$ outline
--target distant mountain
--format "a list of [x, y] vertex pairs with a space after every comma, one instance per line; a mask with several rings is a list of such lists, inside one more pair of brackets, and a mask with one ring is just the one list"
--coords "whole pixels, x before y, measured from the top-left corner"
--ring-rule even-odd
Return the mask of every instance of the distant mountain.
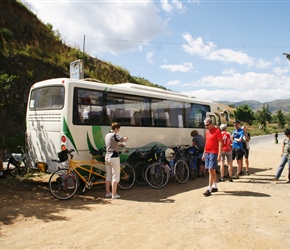
[[218, 103], [224, 104], [229, 106], [230, 105], [235, 107], [235, 108], [246, 104], [254, 111], [261, 110], [264, 104], [269, 106], [269, 110], [271, 113], [275, 113], [280, 109], [285, 113], [289, 113], [290, 111], [290, 99], [279, 99], [269, 102], [261, 103], [261, 102], [253, 100], [246, 100], [238, 102], [219, 101], [215, 101]]

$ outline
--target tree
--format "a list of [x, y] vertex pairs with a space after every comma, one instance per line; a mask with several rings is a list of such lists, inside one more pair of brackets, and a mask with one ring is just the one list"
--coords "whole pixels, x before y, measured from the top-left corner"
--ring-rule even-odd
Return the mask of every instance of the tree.
[[279, 109], [276, 116], [277, 116], [278, 127], [282, 129], [285, 127], [286, 123], [286, 119], [284, 114], [281, 109]]
[[255, 116], [253, 111], [252, 110], [249, 105], [245, 104], [236, 108], [235, 112], [234, 110], [235, 118], [247, 123], [250, 125], [252, 125], [253, 121], [255, 120]]
[[268, 121], [268, 124], [271, 120], [271, 112], [269, 110], [269, 105], [267, 104], [263, 104], [262, 110], [258, 110], [256, 113], [256, 119], [261, 125], [263, 130], [266, 131], [267, 123]]
[[[21, 135], [22, 129], [25, 125], [25, 113], [23, 108], [24, 104], [23, 99], [24, 92], [21, 85], [17, 84], [18, 76], [12, 75], [4, 74], [0, 72], [0, 131], [1, 135], [0, 140], [0, 154], [3, 155], [5, 149], [10, 151], [15, 148], [15, 144], [19, 144], [20, 140], [24, 142], [24, 130]], [[23, 137], [23, 139], [20, 138]]]

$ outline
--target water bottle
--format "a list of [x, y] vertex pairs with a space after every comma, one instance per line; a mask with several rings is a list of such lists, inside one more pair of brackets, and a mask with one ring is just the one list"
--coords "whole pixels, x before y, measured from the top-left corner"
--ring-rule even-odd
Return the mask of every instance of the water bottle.
[[169, 165], [170, 169], [173, 169], [174, 165], [174, 160], [172, 158], [169, 162]]
[[164, 164], [166, 169], [169, 171], [171, 170], [168, 164]]

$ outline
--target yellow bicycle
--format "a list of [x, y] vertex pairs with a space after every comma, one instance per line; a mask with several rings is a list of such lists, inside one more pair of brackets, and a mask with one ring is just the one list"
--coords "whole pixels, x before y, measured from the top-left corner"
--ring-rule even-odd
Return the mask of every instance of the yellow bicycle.
[[[82, 191], [85, 192], [86, 189], [91, 189], [95, 185], [105, 184], [106, 177], [106, 173], [100, 169], [106, 163], [97, 161], [94, 159], [90, 161], [74, 161], [72, 152], [75, 150], [71, 149], [60, 152], [64, 155], [70, 156], [68, 168], [61, 168], [54, 172], [51, 176], [49, 180], [49, 189], [52, 195], [56, 198], [61, 200], [65, 200], [69, 199], [75, 195], [77, 191], [80, 186], [80, 179], [85, 183], [85, 185]], [[134, 170], [130, 164], [123, 162], [120, 167], [121, 168], [120, 175], [120, 181], [118, 185], [122, 189], [130, 189], [133, 185], [135, 181], [135, 174]], [[65, 159], [69, 159], [66, 156]]]

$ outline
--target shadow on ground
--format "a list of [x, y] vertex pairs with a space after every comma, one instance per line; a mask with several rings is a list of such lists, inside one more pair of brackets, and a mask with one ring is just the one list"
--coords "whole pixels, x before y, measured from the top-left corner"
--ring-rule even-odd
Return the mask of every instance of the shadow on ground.
[[[18, 217], [28, 218], [32, 216], [44, 221], [62, 220], [65, 221], [71, 219], [61, 215], [61, 211], [65, 209], [84, 210], [92, 210], [92, 205], [109, 205], [113, 203], [111, 199], [105, 199], [105, 186], [98, 186], [86, 191], [85, 194], [80, 193], [68, 200], [61, 201], [54, 198], [50, 193], [48, 187], [48, 175], [27, 178], [22, 180], [14, 178], [0, 179], [1, 210], [0, 217], [1, 224], [13, 224]], [[197, 189], [204, 189], [208, 184], [208, 176], [204, 178], [198, 178], [194, 180], [190, 179], [186, 184], [180, 184], [176, 181], [172, 180], [162, 189], [154, 189], [148, 186], [141, 186], [136, 184], [129, 190], [119, 190], [122, 200], [128, 200], [140, 202], [171, 203], [175, 202], [174, 195]], [[251, 176], [246, 176], [236, 181], [264, 183], [270, 180], [259, 173], [269, 169], [251, 169]], [[269, 195], [259, 193], [244, 191], [230, 191], [219, 194], [242, 196], [248, 196], [265, 197]]]

